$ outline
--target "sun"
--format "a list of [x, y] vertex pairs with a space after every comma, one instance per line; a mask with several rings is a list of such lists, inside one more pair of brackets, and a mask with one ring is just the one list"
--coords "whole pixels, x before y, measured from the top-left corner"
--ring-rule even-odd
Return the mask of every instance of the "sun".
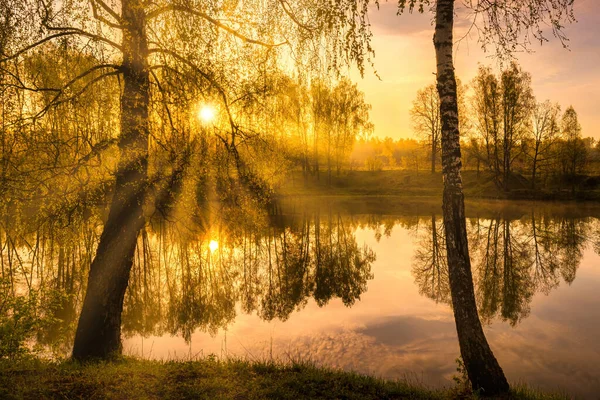
[[211, 240], [209, 243], [209, 248], [211, 252], [213, 252], [217, 250], [219, 246], [219, 245], [218, 241], [214, 240]]
[[212, 122], [215, 118], [216, 114], [216, 110], [212, 106], [208, 105], [203, 105], [200, 109], [198, 115], [199, 119], [204, 123], [208, 123]]

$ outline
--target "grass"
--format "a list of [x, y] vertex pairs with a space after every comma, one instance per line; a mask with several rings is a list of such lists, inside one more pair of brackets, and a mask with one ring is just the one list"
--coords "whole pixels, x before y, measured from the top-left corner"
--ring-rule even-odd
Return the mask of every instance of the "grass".
[[[0, 361], [0, 398], [5, 399], [321, 399], [477, 399], [475, 395], [469, 394], [459, 387], [444, 389], [432, 389], [403, 381], [391, 381], [354, 373], [316, 367], [309, 363], [278, 364], [271, 362], [252, 362], [240, 360], [221, 361], [211, 357], [187, 362], [141, 360], [128, 358], [113, 362], [82, 364], [69, 361], [55, 362], [33, 359], [17, 361]], [[545, 394], [523, 386], [514, 389], [508, 399], [567, 399], [569, 396]]]
[[325, 194], [332, 195], [398, 195], [415, 197], [422, 196], [441, 196], [442, 190], [442, 183], [441, 174], [435, 174], [421, 173], [417, 175], [413, 172], [394, 170], [387, 171], [351, 171], [338, 176], [333, 175], [330, 183], [328, 182], [327, 175], [323, 174], [319, 180], [312, 178], [306, 181], [302, 178], [301, 174], [294, 174], [286, 183], [283, 193], [313, 195]]
[[[385, 170], [381, 171], [356, 171], [344, 172], [338, 176], [333, 174], [330, 183], [326, 173], [322, 173], [319, 181], [313, 177], [305, 181], [300, 173], [294, 173], [287, 179], [284, 187], [280, 188], [280, 192], [286, 195], [358, 195], [362, 196], [377, 195], [389, 195], [407, 197], [430, 197], [441, 198], [443, 187], [443, 181], [441, 172], [432, 173], [425, 171], [420, 172], [400, 170]], [[569, 186], [563, 187], [558, 186], [543, 190], [531, 190], [530, 185], [525, 178], [515, 174], [511, 182], [511, 189], [508, 193], [500, 190], [494, 183], [489, 173], [483, 172], [478, 176], [476, 171], [462, 171], [464, 193], [467, 198], [501, 199], [524, 200], [600, 200], [600, 187], [594, 179], [600, 181], [595, 177], [588, 177], [586, 181], [595, 181], [595, 185], [581, 184], [574, 195]]]

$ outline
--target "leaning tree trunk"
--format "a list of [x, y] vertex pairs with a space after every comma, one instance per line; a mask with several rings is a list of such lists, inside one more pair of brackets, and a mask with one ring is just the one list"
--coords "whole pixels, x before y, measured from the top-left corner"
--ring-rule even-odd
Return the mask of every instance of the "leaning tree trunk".
[[461, 172], [461, 157], [459, 137], [457, 95], [452, 53], [453, 47], [453, 24], [454, 0], [438, 0], [436, 7], [436, 23], [434, 41], [437, 64], [437, 86], [440, 99], [440, 107], [442, 123], [442, 164], [444, 180], [443, 203], [443, 213], [451, 294], [454, 314], [461, 354], [465, 366], [473, 388], [482, 391], [482, 395], [493, 395], [508, 391], [509, 386], [504, 374], [488, 344], [479, 319], [475, 299], [467, 239]]
[[147, 182], [149, 80], [147, 61], [147, 45], [145, 27], [145, 15], [141, 0], [122, 0], [123, 37], [122, 41], [123, 55], [122, 71], [124, 86], [121, 99], [121, 130], [119, 142], [120, 157], [113, 197], [108, 216], [100, 240], [95, 258], [90, 267], [87, 289], [74, 341], [73, 358], [78, 360], [101, 359], [109, 358], [121, 352], [121, 317], [124, 297], [128, 282], [138, 235], [144, 224], [142, 205]]

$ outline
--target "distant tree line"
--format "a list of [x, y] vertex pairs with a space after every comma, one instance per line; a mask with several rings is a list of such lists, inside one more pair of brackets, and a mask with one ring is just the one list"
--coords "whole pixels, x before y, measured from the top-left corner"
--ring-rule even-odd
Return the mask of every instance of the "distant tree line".
[[[584, 137], [576, 110], [571, 105], [565, 109], [550, 100], [537, 101], [531, 86], [531, 75], [523, 70], [516, 62], [512, 62], [508, 67], [496, 75], [490, 67], [480, 66], [477, 74], [469, 85], [458, 84], [459, 114], [464, 169], [472, 170], [493, 180], [499, 189], [507, 191], [513, 188], [542, 189], [552, 187], [565, 187], [573, 190], [589, 176], [600, 174], [600, 147], [598, 141], [591, 137]], [[347, 168], [374, 171], [388, 169], [440, 172], [441, 126], [438, 95], [434, 83], [418, 91], [410, 111], [413, 129], [417, 139], [398, 139], [371, 137], [364, 137], [357, 140]]]

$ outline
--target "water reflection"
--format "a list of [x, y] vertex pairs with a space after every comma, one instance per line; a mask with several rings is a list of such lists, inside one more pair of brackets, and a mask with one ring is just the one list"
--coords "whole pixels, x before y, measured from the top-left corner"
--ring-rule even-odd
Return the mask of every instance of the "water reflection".
[[[172, 212], [168, 218], [153, 218], [140, 235], [123, 312], [123, 333], [127, 338], [124, 349], [132, 353], [159, 358], [180, 356], [193, 341], [195, 352], [249, 356], [294, 354], [324, 364], [395, 378], [413, 372], [430, 384], [450, 384], [458, 349], [450, 305], [444, 237], [439, 205], [407, 206], [366, 199], [355, 202], [292, 202], [262, 210], [240, 200], [245, 213], [232, 212], [230, 208], [208, 210], [204, 213]], [[594, 250], [600, 256], [600, 226], [597, 209], [494, 205], [467, 208], [469, 242], [478, 304], [489, 338], [510, 379], [521, 379], [553, 390], [557, 381], [566, 389], [584, 395], [600, 390], [600, 378], [592, 367], [600, 361], [597, 341], [599, 300], [595, 295], [600, 279]], [[28, 307], [36, 321], [33, 340], [52, 354], [67, 355], [72, 345], [74, 329], [101, 226], [102, 213], [89, 210], [49, 224], [28, 220], [0, 219], [1, 272], [0, 328], [20, 305], [7, 299], [29, 299]], [[152, 343], [139, 353], [142, 340]], [[522, 363], [524, 353], [531, 364]]]
[[[593, 220], [589, 218], [552, 217], [546, 214], [538, 215], [533, 210], [527, 215], [517, 218], [500, 214], [483, 218], [469, 218], [467, 227], [477, 301], [481, 320], [489, 323], [497, 317], [514, 325], [529, 315], [532, 298], [537, 291], [547, 294], [559, 285], [561, 280], [570, 285], [575, 279], [587, 242], [591, 239]], [[418, 246], [414, 258], [412, 272], [421, 294], [436, 301], [451, 304], [448, 277], [448, 268], [445, 257], [445, 242], [442, 218], [432, 214], [425, 227], [420, 229]]]
[[430, 223], [425, 222], [425, 227], [421, 233], [421, 238], [414, 257], [413, 274], [420, 293], [436, 301], [451, 304], [448, 270], [446, 256], [444, 230], [442, 221], [432, 213]]
[[[340, 298], [346, 306], [351, 306], [367, 290], [367, 282], [373, 278], [371, 266], [375, 259], [374, 251], [357, 242], [350, 219], [330, 210], [298, 214], [270, 214], [266, 219], [240, 220], [219, 220], [206, 229], [187, 218], [157, 220], [141, 231], [125, 299], [122, 320], [122, 330], [125, 336], [140, 335], [179, 335], [189, 340], [196, 329], [214, 334], [232, 322], [236, 316], [236, 304], [246, 313], [255, 313], [264, 320], [278, 319], [284, 321], [296, 310], [301, 310], [312, 297], [319, 306], [324, 306], [333, 298]], [[68, 227], [42, 226], [33, 232], [5, 229], [2, 233], [2, 277], [8, 277], [3, 286], [15, 296], [39, 296], [36, 313], [44, 316], [48, 323], [40, 324], [37, 344], [48, 345], [58, 354], [67, 354], [72, 343], [76, 317], [85, 288], [86, 275], [99, 237], [92, 217], [71, 222]]]
[[[359, 246], [350, 229], [339, 214], [329, 214], [324, 218], [318, 213], [295, 218], [277, 216], [271, 217], [271, 224], [262, 227], [246, 226], [219, 236], [219, 247], [211, 252], [209, 242], [198, 239], [179, 237], [175, 238], [176, 232], [163, 232], [151, 235], [147, 240], [154, 243], [142, 246], [149, 250], [135, 266], [125, 305], [124, 318], [124, 332], [138, 333], [143, 325], [147, 328], [143, 333], [158, 335], [163, 333], [180, 334], [187, 339], [197, 329], [213, 332], [228, 325], [236, 315], [236, 303], [240, 303], [242, 310], [247, 313], [255, 312], [265, 320], [279, 319], [285, 321], [294, 310], [300, 310], [312, 296], [321, 307], [334, 297], [340, 297], [346, 305], [352, 305], [366, 289], [367, 281], [372, 278], [371, 265], [375, 258], [374, 253], [368, 248]], [[146, 301], [151, 297], [164, 304], [156, 305]], [[163, 276], [153, 276], [151, 270], [158, 274]]]

